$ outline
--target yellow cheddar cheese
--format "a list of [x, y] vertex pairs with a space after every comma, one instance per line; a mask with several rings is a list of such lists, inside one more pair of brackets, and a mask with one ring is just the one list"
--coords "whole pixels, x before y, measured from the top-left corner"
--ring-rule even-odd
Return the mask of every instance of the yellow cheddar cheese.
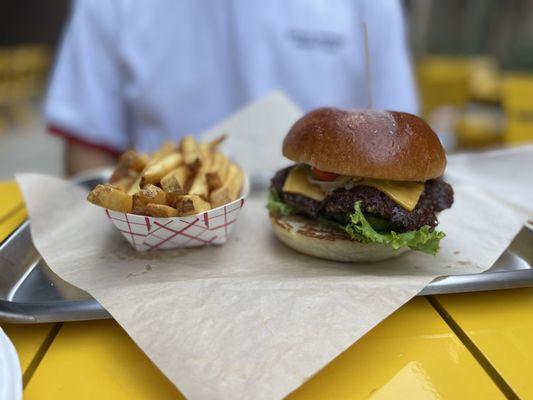
[[[400, 181], [391, 181], [368, 179], [361, 179], [363, 180], [354, 181], [352, 185], [359, 186], [371, 186], [381, 191], [389, 196], [396, 203], [410, 212], [415, 208], [424, 189], [424, 183]], [[298, 165], [290, 171], [283, 187], [283, 192], [302, 195], [317, 201], [322, 201], [327, 195], [319, 186], [312, 183], [308, 180], [308, 168], [304, 165]]]
[[371, 186], [379, 190], [388, 195], [391, 199], [404, 208], [409, 211], [411, 211], [415, 208], [424, 189], [424, 183], [415, 182], [397, 181], [366, 180], [365, 180], [357, 182], [357, 185]]
[[291, 169], [289, 173], [282, 189], [283, 192], [302, 195], [317, 201], [322, 201], [326, 196], [325, 192], [319, 187], [309, 182], [308, 177], [308, 168], [303, 165], [299, 165]]

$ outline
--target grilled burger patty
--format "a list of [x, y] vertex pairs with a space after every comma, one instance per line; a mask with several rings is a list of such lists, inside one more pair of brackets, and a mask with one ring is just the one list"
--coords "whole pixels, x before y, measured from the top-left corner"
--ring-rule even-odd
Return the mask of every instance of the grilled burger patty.
[[353, 212], [355, 203], [361, 200], [361, 209], [365, 214], [379, 217], [389, 221], [395, 231], [400, 232], [416, 230], [425, 225], [433, 228], [438, 224], [436, 213], [450, 207], [453, 202], [453, 188], [441, 179], [437, 179], [426, 181], [424, 191], [413, 211], [409, 211], [398, 205], [384, 193], [373, 187], [365, 186], [356, 186], [348, 190], [343, 188], [336, 189], [321, 202], [314, 200], [302, 195], [285, 193], [281, 190], [293, 165], [277, 172], [271, 181], [272, 187], [276, 189], [283, 201], [298, 208], [299, 212], [312, 219], [316, 219], [320, 216], [330, 217], [341, 216]]

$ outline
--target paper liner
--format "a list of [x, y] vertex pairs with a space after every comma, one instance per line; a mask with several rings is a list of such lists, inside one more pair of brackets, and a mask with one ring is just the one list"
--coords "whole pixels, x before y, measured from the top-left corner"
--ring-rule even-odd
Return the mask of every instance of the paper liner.
[[189, 216], [166, 218], [162, 218], [125, 213], [105, 209], [107, 216], [124, 237], [137, 251], [174, 249], [192, 247], [198, 247], [215, 244], [220, 245], [225, 243], [234, 228], [249, 191], [249, 179], [245, 176], [241, 197], [229, 203], [199, 214]]

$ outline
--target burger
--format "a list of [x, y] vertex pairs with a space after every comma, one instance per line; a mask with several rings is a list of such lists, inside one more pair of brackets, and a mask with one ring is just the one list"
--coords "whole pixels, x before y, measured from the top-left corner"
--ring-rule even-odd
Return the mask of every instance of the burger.
[[377, 261], [395, 257], [411, 249], [435, 255], [438, 251], [440, 240], [446, 235], [436, 229], [438, 213], [452, 206], [454, 196], [452, 187], [442, 179], [446, 164], [445, 152], [436, 134], [425, 121], [414, 115], [402, 112], [369, 110], [343, 110], [331, 108], [319, 108], [305, 115], [293, 125], [283, 141], [283, 155], [296, 163], [277, 172], [272, 179], [267, 207], [274, 232], [283, 243], [302, 253], [326, 259], [351, 262]]

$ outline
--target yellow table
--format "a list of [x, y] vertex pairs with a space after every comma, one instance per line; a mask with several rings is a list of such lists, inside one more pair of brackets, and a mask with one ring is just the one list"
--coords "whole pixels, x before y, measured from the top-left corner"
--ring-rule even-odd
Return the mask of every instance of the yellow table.
[[[290, 399], [361, 398], [473, 398], [496, 399], [504, 397], [492, 380], [465, 347], [424, 298], [417, 298], [407, 304], [359, 341], [293, 394]], [[114, 321], [92, 321], [94, 322], [65, 323], [46, 354], [25, 390], [25, 399], [91, 399], [95, 398], [120, 400], [143, 399], [176, 399], [181, 397], [177, 391], [137, 347]]]
[[[533, 289], [448, 296], [413, 299], [375, 328], [291, 395], [290, 399], [359, 398], [389, 399], [404, 398], [472, 398], [497, 399], [518, 394], [525, 398], [533, 396], [529, 373], [533, 358], [533, 339], [528, 330], [533, 322]], [[4, 326], [19, 353], [26, 383], [24, 394], [25, 399], [178, 399], [181, 395], [136, 346], [127, 335], [113, 320], [57, 324]], [[1, 217], [22, 201], [14, 184], [0, 184], [0, 230], [5, 236], [23, 220], [26, 211], [17, 211], [6, 219]]]
[[437, 302], [436, 306], [444, 311], [444, 317], [452, 321], [454, 328], [481, 363], [485, 364], [485, 369], [497, 380], [504, 381], [501, 385], [510, 395], [514, 394], [519, 397], [525, 399], [533, 399], [533, 288], [516, 289], [452, 295], [441, 295], [436, 297]]
[[22, 196], [15, 182], [0, 182], [0, 243], [17, 227], [21, 224], [27, 216], [23, 201]]
[[[38, 324], [29, 326], [9, 324], [4, 324], [2, 327], [13, 343], [18, 353], [22, 371], [24, 384], [27, 383], [47, 350], [59, 328], [60, 324]], [[0, 243], [15, 229], [22, 223], [27, 216], [23, 201], [22, 196], [15, 182], [0, 182]]]
[[24, 387], [30, 379], [49, 347], [58, 331], [61, 324], [42, 324], [28, 325], [4, 324], [1, 326], [13, 343], [17, 351], [23, 375], [23, 383]]

